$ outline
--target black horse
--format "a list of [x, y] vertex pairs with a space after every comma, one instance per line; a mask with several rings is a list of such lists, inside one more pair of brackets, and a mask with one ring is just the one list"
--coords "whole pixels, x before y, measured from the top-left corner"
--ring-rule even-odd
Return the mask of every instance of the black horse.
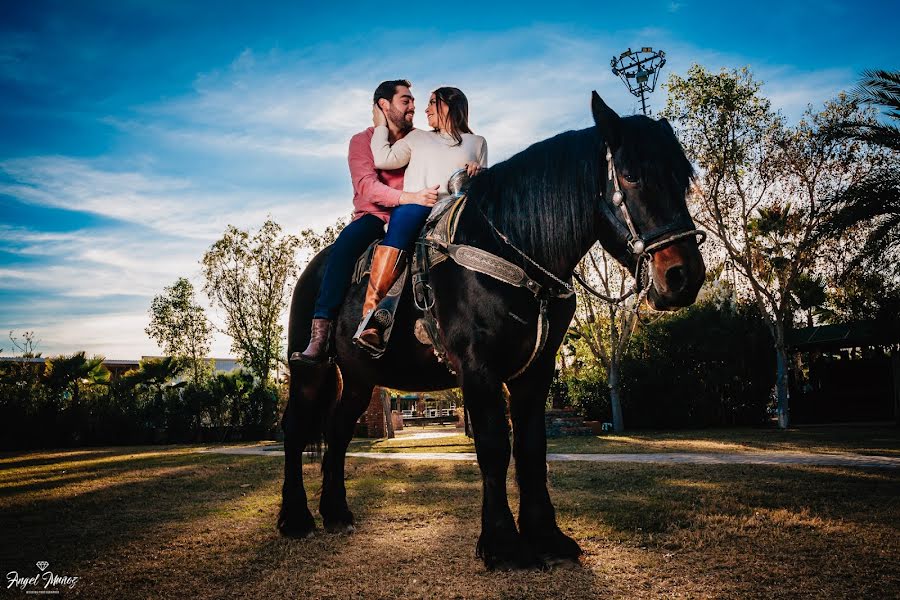
[[[357, 421], [368, 405], [375, 385], [419, 392], [461, 386], [473, 431], [483, 482], [482, 527], [476, 550], [487, 566], [534, 567], [549, 561], [575, 559], [582, 553], [577, 543], [559, 530], [546, 483], [545, 401], [554, 372], [555, 356], [575, 311], [575, 297], [550, 299], [547, 309], [549, 327], [546, 344], [524, 372], [513, 378], [534, 352], [539, 303], [531, 292], [466, 269], [449, 260], [435, 266], [431, 274], [437, 319], [454, 375], [437, 360], [431, 346], [420, 343], [412, 332], [418, 316], [408, 289], [403, 294], [387, 352], [376, 360], [350, 342], [360, 317], [367, 281], [351, 288], [336, 324], [336, 363], [314, 367], [292, 364], [289, 402], [282, 423], [285, 435], [285, 476], [278, 528], [285, 535], [304, 537], [315, 531], [302, 479], [302, 453], [309, 444], [327, 443], [322, 461], [323, 481], [319, 509], [327, 531], [353, 531], [353, 515], [347, 505], [344, 478], [345, 455]], [[554, 277], [569, 281], [580, 260], [596, 241], [634, 273], [641, 253], [634, 243], [647, 244], [650, 287], [646, 297], [652, 307], [662, 310], [693, 304], [706, 272], [695, 235], [668, 235], [695, 229], [685, 201], [693, 170], [667, 121], [638, 116], [621, 118], [594, 93], [591, 101], [595, 127], [563, 133], [538, 143], [476, 176], [470, 184], [467, 204], [460, 217], [455, 242], [481, 248], [521, 265], [532, 278], [552, 285]], [[295, 288], [291, 306], [287, 356], [308, 344], [313, 307], [329, 249], [324, 249], [304, 270]], [[508, 503], [505, 481], [512, 449], [520, 495], [518, 527]], [[625, 212], [613, 204], [615, 189], [624, 192]], [[525, 260], [509, 244], [524, 252], [552, 276]], [[504, 385], [513, 429], [511, 450]], [[608, 169], [607, 150], [613, 154], [615, 169]]]

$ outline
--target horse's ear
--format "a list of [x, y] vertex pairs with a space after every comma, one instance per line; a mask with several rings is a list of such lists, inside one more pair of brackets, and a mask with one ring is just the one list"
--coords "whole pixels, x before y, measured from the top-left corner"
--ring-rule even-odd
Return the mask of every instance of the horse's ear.
[[618, 147], [620, 140], [620, 118], [615, 111], [610, 108], [600, 97], [596, 91], [592, 91], [592, 110], [594, 121], [604, 138], [611, 147]]
[[673, 128], [668, 120], [664, 117], [658, 119], [658, 122], [669, 131], [674, 135], [675, 135], [674, 129]]

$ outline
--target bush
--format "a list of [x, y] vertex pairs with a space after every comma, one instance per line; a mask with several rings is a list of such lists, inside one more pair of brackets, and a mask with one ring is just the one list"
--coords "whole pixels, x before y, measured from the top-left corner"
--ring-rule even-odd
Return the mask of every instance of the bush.
[[160, 443], [189, 443], [201, 441], [237, 441], [269, 438], [274, 434], [277, 414], [284, 402], [272, 386], [256, 386], [252, 374], [244, 371], [217, 374], [203, 383], [146, 381], [135, 375], [120, 377], [103, 384], [82, 385], [78, 404], [74, 403], [68, 390], [48, 385], [40, 375], [43, 365], [37, 362], [24, 368], [21, 363], [10, 362], [0, 365], [0, 448], [5, 450], [71, 446]]
[[612, 419], [608, 381], [605, 373], [601, 368], [581, 369], [577, 375], [571, 373], [561, 381], [567, 395], [568, 404], [587, 420], [596, 420], [608, 422]]
[[757, 425], [765, 422], [775, 376], [775, 357], [769, 332], [755, 305], [703, 302], [641, 328], [632, 339], [622, 365], [623, 395], [623, 414], [627, 427], [674, 428], [699, 427], [719, 425]]

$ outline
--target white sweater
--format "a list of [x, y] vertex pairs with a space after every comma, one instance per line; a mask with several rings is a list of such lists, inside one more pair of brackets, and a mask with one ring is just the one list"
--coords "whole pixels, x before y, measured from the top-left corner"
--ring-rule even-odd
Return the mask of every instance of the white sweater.
[[371, 147], [376, 169], [396, 169], [407, 165], [404, 177], [404, 191], [413, 192], [439, 184], [439, 200], [449, 195], [447, 185], [450, 175], [470, 162], [478, 162], [483, 167], [487, 167], [487, 145], [485, 139], [481, 136], [466, 133], [462, 134], [462, 142], [458, 146], [452, 136], [436, 132], [414, 129], [391, 146], [388, 140], [388, 128], [384, 126], [374, 127], [374, 133], [371, 139]]

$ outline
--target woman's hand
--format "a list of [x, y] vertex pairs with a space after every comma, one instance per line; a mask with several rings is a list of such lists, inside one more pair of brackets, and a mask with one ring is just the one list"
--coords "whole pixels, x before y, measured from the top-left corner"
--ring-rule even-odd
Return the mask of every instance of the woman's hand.
[[399, 204], [417, 204], [428, 207], [433, 206], [437, 201], [439, 185], [436, 185], [429, 188], [425, 188], [416, 192], [402, 192], [400, 199]]
[[375, 127], [387, 125], [387, 120], [382, 110], [378, 104], [374, 104], [372, 116], [373, 116], [373, 124]]
[[473, 162], [469, 163], [466, 163], [465, 167], [469, 176], [472, 177], [479, 173], [484, 168], [477, 162]]

